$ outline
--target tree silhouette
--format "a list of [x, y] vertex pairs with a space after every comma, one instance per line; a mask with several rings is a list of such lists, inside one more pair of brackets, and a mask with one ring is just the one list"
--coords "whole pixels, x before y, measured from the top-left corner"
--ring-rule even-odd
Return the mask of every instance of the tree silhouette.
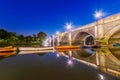
[[43, 32], [39, 32], [37, 35], [38, 39], [40, 42], [40, 46], [44, 46], [42, 45], [45, 40], [46, 40], [47, 34]]

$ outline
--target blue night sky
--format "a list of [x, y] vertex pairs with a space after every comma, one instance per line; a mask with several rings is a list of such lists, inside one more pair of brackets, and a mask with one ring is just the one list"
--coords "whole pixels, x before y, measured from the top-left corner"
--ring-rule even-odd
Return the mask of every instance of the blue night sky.
[[0, 0], [0, 28], [2, 28], [12, 32], [16, 32], [19, 34], [30, 35], [34, 33], [36, 34], [37, 33], [41, 31], [45, 32], [48, 36], [49, 35], [55, 34], [56, 31], [60, 31], [61, 32], [65, 31], [65, 27], [64, 27], [67, 22], [70, 22], [76, 27], [83, 25], [88, 24], [95, 21], [95, 19], [93, 15], [96, 10], [98, 9], [102, 9], [106, 14], [104, 17], [114, 14], [119, 13], [120, 11], [120, 0]]

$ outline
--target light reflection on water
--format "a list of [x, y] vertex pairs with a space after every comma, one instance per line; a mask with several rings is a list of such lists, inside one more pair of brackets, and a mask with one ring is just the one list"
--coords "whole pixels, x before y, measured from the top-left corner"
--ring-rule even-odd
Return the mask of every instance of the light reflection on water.
[[[117, 78], [112, 76], [105, 73], [101, 72], [93, 67], [92, 67], [89, 65], [87, 65], [76, 60], [71, 57], [66, 57], [62, 55], [65, 53], [55, 52], [53, 53], [48, 53], [30, 54], [24, 54], [18, 55], [20, 54], [10, 57], [4, 58], [0, 60], [0, 80], [120, 80]], [[83, 53], [87, 53], [83, 57], [89, 54], [86, 52], [91, 52], [90, 55], [92, 55], [94, 54], [94, 50], [92, 50], [92, 52], [88, 50], [83, 50]], [[75, 52], [77, 55], [77, 52], [81, 52], [82, 54], [82, 50], [80, 51], [69, 51], [64, 54], [71, 56], [73, 54], [69, 54], [69, 52]]]

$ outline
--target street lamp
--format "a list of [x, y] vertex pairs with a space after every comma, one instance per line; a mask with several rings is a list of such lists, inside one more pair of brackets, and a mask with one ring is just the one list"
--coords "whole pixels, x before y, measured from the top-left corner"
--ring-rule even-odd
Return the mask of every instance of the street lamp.
[[60, 32], [58, 31], [56, 32], [57, 38], [57, 44], [59, 47], [60, 43], [60, 35], [59, 37]]
[[49, 40], [49, 47], [53, 46], [52, 45], [51, 43], [52, 41], [52, 37], [49, 37], [48, 42]]
[[[95, 31], [95, 37], [96, 41], [95, 39], [95, 45], [97, 45], [97, 41], [96, 43], [98, 36], [98, 32], [97, 23], [100, 18], [102, 18], [105, 14], [102, 10], [99, 10], [95, 11], [95, 12], [94, 16], [96, 20]], [[96, 64], [99, 65], [99, 56], [97, 52], [96, 53]]]
[[102, 10], [98, 10], [94, 12], [96, 13], [94, 15], [95, 19], [97, 19], [97, 20], [104, 16], [105, 14]]
[[55, 50], [55, 37], [56, 36], [52, 35], [52, 42], [53, 50]]
[[[98, 32], [97, 25], [97, 21], [105, 15], [105, 14], [102, 10], [99, 10], [95, 11], [95, 12], [94, 16], [96, 20], [95, 33], [95, 38], [99, 37], [98, 36]], [[95, 43], [96, 43], [96, 42], [95, 41]]]
[[71, 23], [67, 23], [66, 26], [67, 31], [68, 29], [68, 35], [69, 39], [68, 37], [69, 41], [69, 46], [73, 45], [72, 44], [71, 42], [72, 38], [71, 35], [72, 37], [71, 32], [72, 24]]
[[66, 28], [67, 30], [71, 30], [72, 26], [72, 23], [66, 23]]

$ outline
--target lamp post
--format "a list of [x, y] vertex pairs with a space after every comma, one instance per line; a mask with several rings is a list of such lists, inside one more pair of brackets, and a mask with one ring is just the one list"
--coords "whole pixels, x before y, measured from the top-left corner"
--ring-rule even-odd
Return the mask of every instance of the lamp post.
[[[97, 12], [96, 10], [94, 16], [96, 20], [95, 31], [95, 37], [96, 41], [95, 39], [95, 45], [99, 45], [97, 44], [98, 38], [98, 26], [97, 28], [98, 24], [98, 20], [104, 16], [104, 14], [101, 10], [97, 10]], [[96, 64], [99, 65], [100, 64], [99, 61], [99, 56], [97, 52], [96, 53]]]
[[51, 45], [52, 39], [50, 36], [48, 40], [49, 40], [49, 47], [53, 46]]
[[53, 50], [55, 50], [55, 37], [56, 36], [52, 35], [52, 40]]
[[72, 24], [70, 23], [68, 24], [66, 24], [66, 29], [68, 30], [68, 34], [69, 46], [73, 45], [72, 44], [71, 39], [72, 41], [72, 39], [71, 35], [72, 37], [71, 32]]
[[57, 44], [59, 47], [60, 43], [60, 37], [59, 36], [60, 32], [58, 31], [56, 32], [57, 38]]
[[95, 45], [98, 43], [96, 42], [98, 38], [98, 27], [97, 29], [98, 24], [98, 20], [104, 16], [105, 14], [103, 11], [99, 10], [95, 11], [95, 12], [94, 16], [96, 20], [95, 31], [95, 39], [96, 37]]

